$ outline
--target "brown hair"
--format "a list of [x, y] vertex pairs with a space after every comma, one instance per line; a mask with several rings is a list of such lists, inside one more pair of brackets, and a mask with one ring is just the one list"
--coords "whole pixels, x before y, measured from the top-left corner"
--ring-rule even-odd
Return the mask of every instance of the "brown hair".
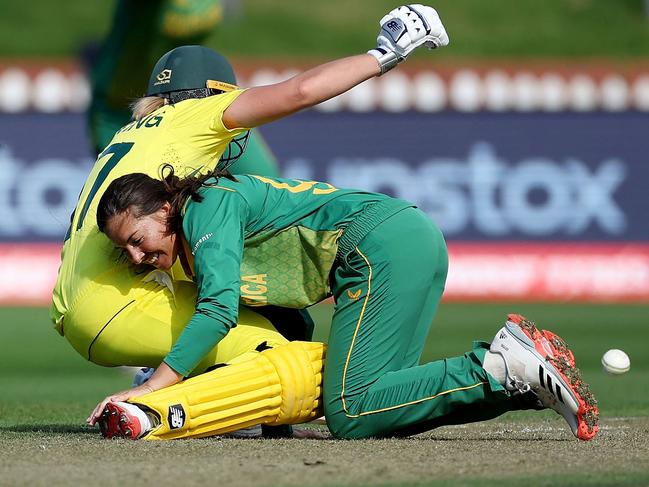
[[134, 217], [138, 218], [155, 213], [167, 202], [172, 206], [167, 221], [167, 232], [172, 233], [182, 232], [182, 209], [189, 198], [200, 203], [204, 198], [198, 191], [205, 185], [207, 180], [213, 178], [215, 183], [221, 176], [236, 181], [236, 179], [228, 172], [220, 169], [216, 169], [206, 174], [182, 178], [176, 177], [173, 166], [165, 163], [160, 170], [161, 179], [156, 179], [142, 173], [127, 174], [111, 182], [99, 201], [96, 219], [100, 232], [105, 233], [106, 226], [111, 218], [130, 210]]

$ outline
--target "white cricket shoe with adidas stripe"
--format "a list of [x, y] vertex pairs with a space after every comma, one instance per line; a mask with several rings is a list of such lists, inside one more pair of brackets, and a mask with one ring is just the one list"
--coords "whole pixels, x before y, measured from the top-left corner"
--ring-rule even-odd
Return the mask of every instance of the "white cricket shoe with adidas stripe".
[[587, 384], [582, 381], [580, 371], [575, 367], [574, 356], [559, 337], [547, 331], [539, 331], [533, 322], [519, 315], [510, 314], [504, 327], [499, 330], [490, 346], [490, 352], [501, 355], [505, 364], [505, 388], [509, 391], [525, 393], [531, 390], [537, 395], [543, 406], [553, 409], [564, 417], [576, 437], [582, 440], [590, 440], [597, 434], [599, 414], [596, 401]]

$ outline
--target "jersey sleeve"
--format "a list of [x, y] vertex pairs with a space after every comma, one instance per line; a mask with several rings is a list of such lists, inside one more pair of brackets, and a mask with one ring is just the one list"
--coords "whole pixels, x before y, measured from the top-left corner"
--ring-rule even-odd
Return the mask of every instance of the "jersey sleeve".
[[236, 192], [225, 188], [220, 191], [216, 188], [206, 192], [206, 199], [200, 203], [191, 202], [188, 206], [183, 223], [184, 233], [194, 258], [195, 277], [198, 293], [195, 312], [164, 361], [179, 374], [188, 375], [200, 361], [227, 333], [237, 322], [240, 291], [240, 268], [243, 249], [245, 224], [249, 211], [247, 201]]
[[226, 128], [223, 122], [223, 113], [239, 96], [244, 90], [235, 90], [230, 92], [199, 99], [191, 99], [180, 102], [174, 105], [174, 113], [173, 124], [169, 130], [173, 131], [178, 140], [183, 140], [188, 144], [194, 145], [208, 150], [218, 147], [225, 148], [231, 139], [250, 129], [245, 127], [232, 129]]

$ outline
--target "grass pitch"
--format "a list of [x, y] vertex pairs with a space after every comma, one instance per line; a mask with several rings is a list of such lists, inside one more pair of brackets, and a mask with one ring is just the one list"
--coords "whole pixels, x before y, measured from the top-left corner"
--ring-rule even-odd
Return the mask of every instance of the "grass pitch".
[[[649, 485], [649, 359], [645, 346], [649, 341], [649, 306], [515, 305], [485, 305], [443, 304], [423, 353], [425, 361], [465, 352], [473, 339], [490, 340], [508, 311], [520, 312], [564, 337], [576, 354], [578, 364], [599, 400], [602, 417], [600, 436], [592, 442], [580, 443], [573, 438], [561, 418], [552, 412], [508, 414], [492, 422], [443, 428], [409, 439], [346, 441], [322, 440], [239, 440], [224, 438], [170, 442], [103, 441], [96, 430], [85, 427], [82, 422], [95, 404], [108, 393], [128, 387], [131, 374], [124, 369], [105, 369], [86, 362], [50, 327], [45, 309], [0, 309], [0, 342], [3, 346], [0, 373], [0, 485], [115, 485], [119, 484], [158, 485], [290, 486], [381, 485], [500, 485]], [[600, 357], [608, 348], [622, 348], [631, 356], [631, 372], [615, 378], [601, 372]], [[318, 323], [317, 338], [325, 339], [330, 307], [322, 306], [313, 310]]]

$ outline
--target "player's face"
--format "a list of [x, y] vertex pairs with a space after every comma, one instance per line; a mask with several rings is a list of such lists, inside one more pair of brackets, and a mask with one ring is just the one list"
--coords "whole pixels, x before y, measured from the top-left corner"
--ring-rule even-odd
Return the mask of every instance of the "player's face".
[[161, 269], [167, 270], [171, 268], [177, 256], [177, 246], [179, 242], [175, 233], [167, 234], [167, 219], [171, 206], [166, 202], [158, 211], [152, 214], [135, 218], [132, 212], [128, 210], [109, 219], [106, 226], [106, 234], [118, 247], [122, 248], [133, 263], [138, 265], [143, 264], [151, 265]]

